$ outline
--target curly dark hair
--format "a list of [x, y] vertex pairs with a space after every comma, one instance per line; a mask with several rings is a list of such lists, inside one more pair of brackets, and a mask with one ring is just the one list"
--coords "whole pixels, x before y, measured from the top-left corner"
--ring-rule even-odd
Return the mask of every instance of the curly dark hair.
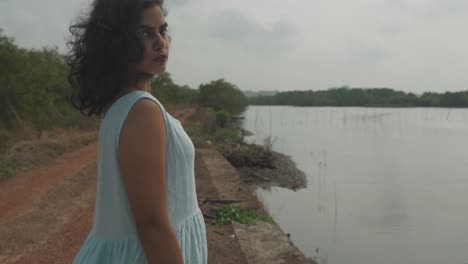
[[143, 59], [143, 46], [137, 34], [138, 25], [144, 10], [155, 5], [160, 6], [165, 16], [167, 12], [163, 7], [164, 0], [94, 0], [89, 15], [80, 18], [68, 28], [72, 36], [66, 45], [71, 49], [65, 60], [69, 68], [68, 79], [72, 88], [72, 93], [69, 99], [73, 107], [80, 111], [84, 115], [101, 115], [105, 109], [121, 91], [124, 85], [130, 78], [128, 70], [131, 63], [137, 63]]

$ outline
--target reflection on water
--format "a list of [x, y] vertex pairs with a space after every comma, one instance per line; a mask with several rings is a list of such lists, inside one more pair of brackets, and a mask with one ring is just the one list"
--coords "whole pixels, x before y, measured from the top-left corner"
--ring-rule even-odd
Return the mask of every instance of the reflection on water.
[[261, 143], [266, 137], [271, 136], [276, 139], [274, 149], [291, 156], [308, 177], [309, 188], [295, 192], [280, 188], [256, 191], [282, 229], [291, 234], [293, 242], [308, 256], [315, 256], [318, 247], [321, 255], [327, 257], [330, 264], [351, 263], [367, 264], [406, 263], [468, 263], [468, 163], [468, 109], [405, 108], [315, 108], [258, 106], [249, 108], [245, 115], [244, 128], [254, 133], [247, 141]]

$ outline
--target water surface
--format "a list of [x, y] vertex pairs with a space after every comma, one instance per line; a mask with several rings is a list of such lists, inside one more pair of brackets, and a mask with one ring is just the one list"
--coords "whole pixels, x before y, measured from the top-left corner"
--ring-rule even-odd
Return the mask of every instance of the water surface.
[[268, 190], [258, 190], [258, 194], [272, 215], [286, 233], [290, 233], [294, 243], [308, 256], [314, 256], [318, 247], [320, 256], [327, 256], [329, 264], [380, 264], [409, 263], [413, 264], [444, 263], [468, 264], [468, 109], [406, 108], [356, 108], [265, 106], [251, 106], [245, 113], [244, 128], [254, 133], [247, 141], [262, 144], [266, 137], [271, 136], [275, 141], [273, 149], [291, 156], [299, 168], [307, 174], [309, 188], [295, 192], [280, 188]]

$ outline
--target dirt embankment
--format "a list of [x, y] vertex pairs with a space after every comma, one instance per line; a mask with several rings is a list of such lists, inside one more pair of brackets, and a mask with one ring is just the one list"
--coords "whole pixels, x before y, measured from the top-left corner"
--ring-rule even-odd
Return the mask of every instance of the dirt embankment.
[[254, 187], [260, 187], [268, 189], [269, 188], [275, 186], [281, 187], [293, 190], [298, 190], [307, 186], [307, 182], [305, 173], [297, 168], [295, 163], [290, 158], [290, 157], [278, 152], [272, 152], [272, 160], [273, 168], [249, 167], [240, 167], [238, 169], [244, 182], [249, 183]]
[[255, 188], [259, 187], [268, 188], [275, 186], [296, 190], [307, 187], [307, 181], [305, 173], [297, 168], [296, 165], [289, 156], [277, 152], [272, 150], [273, 144], [271, 138], [267, 138], [264, 145], [248, 144], [243, 142], [231, 143], [226, 143], [221, 145], [217, 148], [226, 158], [240, 173], [244, 182]]
[[[254, 224], [247, 225], [231, 222], [234, 234], [228, 234], [236, 239], [248, 264], [259, 263], [279, 264], [283, 263], [302, 264], [314, 264], [313, 260], [305, 257], [292, 243], [289, 238], [277, 225], [261, 221], [255, 221]], [[197, 152], [202, 156], [208, 171], [207, 175], [211, 177], [211, 181], [219, 194], [220, 202], [225, 201], [239, 201], [231, 204], [238, 205], [247, 208], [261, 214], [267, 214], [260, 201], [252, 194], [252, 190], [256, 187], [251, 182], [247, 183], [235, 168], [217, 151], [212, 148], [199, 148]], [[219, 208], [222, 204], [214, 204], [210, 206]], [[208, 214], [217, 210], [205, 210]]]

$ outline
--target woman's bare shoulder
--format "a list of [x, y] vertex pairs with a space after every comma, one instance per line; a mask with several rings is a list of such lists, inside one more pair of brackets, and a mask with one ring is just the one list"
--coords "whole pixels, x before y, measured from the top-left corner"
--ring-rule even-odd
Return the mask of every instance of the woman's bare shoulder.
[[127, 120], [140, 121], [142, 120], [154, 122], [154, 121], [163, 120], [163, 111], [159, 105], [150, 98], [142, 98], [135, 103], [128, 113]]
[[154, 151], [156, 150], [150, 146], [161, 146], [162, 142], [166, 140], [165, 130], [165, 123], [163, 113], [163, 111], [156, 102], [146, 98], [137, 101], [130, 110], [124, 123], [122, 129], [119, 140], [120, 146], [125, 145], [127, 150], [130, 149], [138, 150], [138, 148], [145, 149], [145, 151]]

